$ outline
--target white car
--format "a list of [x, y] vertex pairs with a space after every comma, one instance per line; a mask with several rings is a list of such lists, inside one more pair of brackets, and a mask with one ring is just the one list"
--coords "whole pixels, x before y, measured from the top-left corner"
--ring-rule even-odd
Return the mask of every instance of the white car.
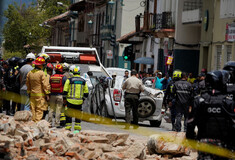
[[[162, 106], [164, 94], [162, 91], [158, 90], [148, 87], [145, 86], [145, 90], [144, 92], [140, 94], [139, 104], [138, 105], [138, 109], [139, 121], [141, 122], [145, 121], [149, 121], [151, 126], [159, 127], [161, 124], [162, 119], [164, 114], [164, 109], [163, 111]], [[108, 116], [114, 117], [115, 116], [118, 118], [125, 118], [124, 96], [124, 91], [121, 89], [124, 81], [124, 77], [122, 76], [117, 76], [115, 82], [114, 88], [110, 88], [111, 94], [111, 100], [108, 93], [105, 94], [105, 96], [107, 107]], [[113, 110], [112, 108], [112, 104], [110, 103], [113, 103]], [[114, 113], [113, 111], [114, 108]]]

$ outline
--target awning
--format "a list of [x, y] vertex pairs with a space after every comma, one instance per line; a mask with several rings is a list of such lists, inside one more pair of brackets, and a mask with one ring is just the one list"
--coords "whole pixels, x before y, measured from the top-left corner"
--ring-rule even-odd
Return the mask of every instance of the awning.
[[51, 18], [45, 21], [46, 22], [49, 24], [50, 23], [54, 23], [52, 22], [58, 21], [64, 19], [64, 20], [68, 18], [70, 14], [70, 11], [68, 11], [64, 13], [57, 16]]
[[71, 5], [70, 4], [69, 10], [74, 11], [78, 11], [79, 12], [83, 10], [85, 10], [85, 4], [86, 4], [85, 0], [79, 0], [78, 2], [74, 3]]
[[154, 59], [150, 57], [139, 57], [141, 58], [136, 58], [138, 59], [134, 60], [134, 63], [145, 64], [150, 65], [154, 65]]
[[[136, 36], [139, 32], [133, 31], [131, 32], [130, 32], [124, 35], [118, 39], [117, 38], [117, 42], [122, 43], [136, 43], [139, 41], [131, 41], [130, 39]], [[143, 26], [140, 30], [141, 33], [143, 29]]]

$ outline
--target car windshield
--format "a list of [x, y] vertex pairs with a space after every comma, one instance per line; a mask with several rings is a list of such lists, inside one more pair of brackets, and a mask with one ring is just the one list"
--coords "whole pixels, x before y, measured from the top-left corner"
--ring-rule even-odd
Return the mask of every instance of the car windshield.
[[124, 81], [124, 77], [122, 76], [117, 76], [115, 82], [114, 88], [119, 89], [121, 89]]

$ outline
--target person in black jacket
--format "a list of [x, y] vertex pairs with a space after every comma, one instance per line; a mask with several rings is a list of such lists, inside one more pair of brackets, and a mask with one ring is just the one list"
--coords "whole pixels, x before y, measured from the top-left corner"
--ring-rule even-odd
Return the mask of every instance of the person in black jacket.
[[[235, 119], [234, 106], [234, 101], [231, 97], [227, 96], [227, 85], [229, 78], [229, 74], [226, 70], [216, 71], [208, 72], [206, 76], [206, 92], [199, 96], [195, 97], [194, 104], [189, 114], [189, 120], [188, 118], [186, 137], [190, 139], [196, 139], [202, 142], [211, 144], [219, 146], [225, 148], [225, 147], [231, 150], [235, 150], [235, 137], [234, 139], [235, 131], [235, 124], [232, 119]], [[202, 152], [198, 152], [198, 159], [202, 160], [207, 159], [214, 159], [212, 160], [218, 159], [218, 160], [227, 158], [218, 157], [218, 156]], [[198, 131], [196, 135], [195, 128], [197, 125]]]
[[223, 69], [224, 70], [228, 71], [230, 75], [230, 78], [228, 83], [227, 84], [227, 92], [231, 98], [232, 96], [235, 101], [235, 61], [230, 61], [226, 63]]
[[[6, 86], [6, 92], [7, 90], [6, 96], [7, 100], [6, 101], [6, 114], [9, 115], [14, 115], [17, 103], [16, 104], [17, 96], [16, 96], [19, 92], [19, 84], [17, 80], [19, 76], [19, 70], [17, 66], [18, 59], [17, 57], [13, 57], [8, 60], [9, 66], [4, 76], [4, 82]], [[12, 101], [12, 106], [10, 105], [10, 101]], [[20, 108], [19, 106], [18, 108]]]
[[175, 105], [176, 113], [175, 130], [178, 132], [182, 131], [181, 130], [181, 124], [182, 116], [184, 116], [184, 131], [186, 131], [187, 127], [187, 120], [189, 107], [192, 105], [193, 94], [192, 93], [193, 89], [192, 88], [192, 84], [187, 81], [187, 76], [185, 72], [183, 72], [181, 76], [183, 78], [175, 83], [173, 87], [173, 94], [175, 94], [176, 98], [175, 98], [176, 100]]
[[173, 73], [173, 77], [172, 77], [173, 79], [168, 83], [164, 97], [163, 101], [164, 105], [169, 107], [171, 115], [172, 131], [175, 131], [175, 119], [176, 115], [175, 106], [175, 98], [176, 98], [174, 93], [173, 92], [173, 87], [176, 81], [180, 80], [182, 72], [179, 70], [175, 70]]

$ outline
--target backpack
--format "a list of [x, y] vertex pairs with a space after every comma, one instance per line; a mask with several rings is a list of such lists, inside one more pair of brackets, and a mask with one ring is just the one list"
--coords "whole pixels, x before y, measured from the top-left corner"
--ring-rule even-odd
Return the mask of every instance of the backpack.
[[63, 91], [63, 85], [62, 80], [64, 76], [65, 75], [59, 74], [56, 74], [52, 75], [50, 79], [51, 89], [51, 93], [62, 93]]

